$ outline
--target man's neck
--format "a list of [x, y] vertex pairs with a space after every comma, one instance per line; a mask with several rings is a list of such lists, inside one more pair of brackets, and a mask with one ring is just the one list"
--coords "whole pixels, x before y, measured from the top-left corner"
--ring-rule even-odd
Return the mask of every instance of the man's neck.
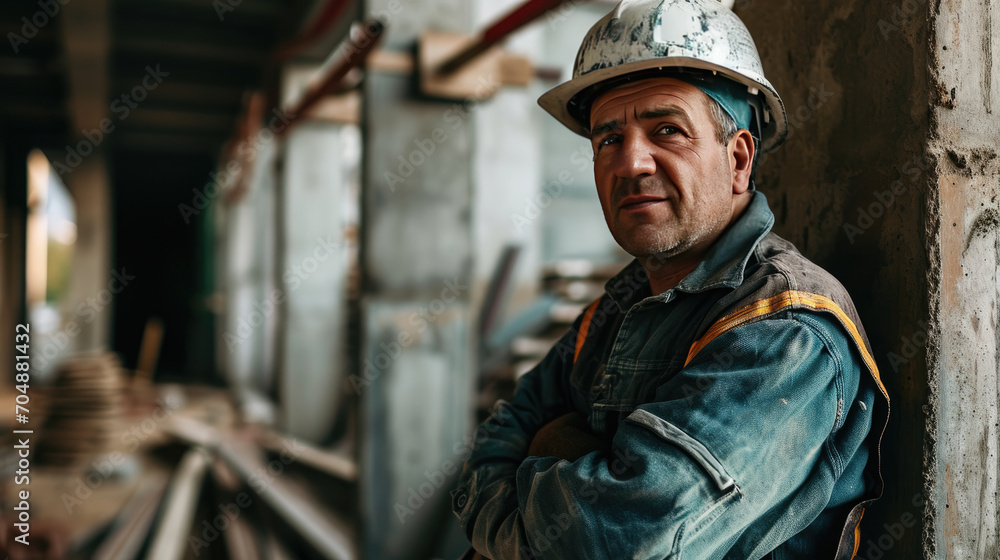
[[703, 251], [689, 257], [689, 253], [666, 259], [662, 259], [656, 256], [643, 257], [639, 259], [648, 276], [652, 294], [657, 295], [675, 287], [698, 266], [707, 251]]
[[675, 287], [702, 262], [705, 256], [718, 239], [739, 219], [749, 205], [753, 193], [746, 193], [750, 196], [741, 196], [735, 200], [731, 217], [727, 225], [705, 244], [692, 248], [678, 255], [666, 258], [655, 255], [640, 257], [639, 260], [648, 276], [652, 294], [657, 295]]

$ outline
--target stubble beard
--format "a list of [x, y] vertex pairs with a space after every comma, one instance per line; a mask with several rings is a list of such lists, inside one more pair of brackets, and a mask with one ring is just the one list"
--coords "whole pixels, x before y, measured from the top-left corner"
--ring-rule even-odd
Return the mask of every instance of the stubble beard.
[[647, 228], [638, 227], [639, 231], [627, 232], [626, 238], [616, 239], [621, 247], [629, 254], [639, 259], [652, 259], [662, 262], [680, 255], [699, 244], [706, 238], [719, 231], [728, 223], [729, 216], [719, 208], [706, 212], [692, 220], [684, 220], [683, 224], [667, 225], [654, 229], [642, 230]]

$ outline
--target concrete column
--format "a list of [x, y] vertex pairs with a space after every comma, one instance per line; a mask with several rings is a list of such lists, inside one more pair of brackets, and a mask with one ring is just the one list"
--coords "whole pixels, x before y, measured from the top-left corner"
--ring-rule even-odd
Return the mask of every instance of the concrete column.
[[[364, 154], [360, 254], [365, 294], [361, 312], [363, 341], [352, 387], [360, 396], [362, 551], [364, 559], [432, 558], [431, 545], [455, 522], [449, 511], [449, 491], [462, 459], [460, 445], [471, 424], [471, 382], [475, 373], [468, 353], [471, 320], [469, 298], [473, 261], [473, 134], [469, 109], [460, 103], [429, 101], [414, 97], [410, 75], [369, 72], [364, 84], [363, 117]], [[392, 0], [367, 0], [364, 13], [381, 17], [389, 29], [384, 48], [409, 52], [419, 33], [427, 29], [470, 32], [470, 5], [464, 0], [429, 0], [418, 3]]]
[[[541, 217], [553, 200], [553, 196], [547, 192], [541, 200], [542, 153], [540, 123], [544, 113], [537, 105], [538, 87], [507, 87], [501, 89], [493, 98], [478, 105], [474, 113], [475, 130], [473, 181], [475, 187], [473, 223], [476, 253], [472, 304], [475, 311], [480, 309], [485, 291], [504, 247], [511, 243], [521, 248], [512, 283], [508, 307], [511, 312], [532, 300], [538, 292], [541, 262]], [[544, 44], [541, 26], [535, 25], [515, 35], [505, 45], [506, 50], [537, 60]], [[476, 28], [485, 26], [520, 4], [519, 0], [484, 0], [473, 3]]]
[[357, 130], [355, 126], [315, 122], [303, 124], [293, 130], [285, 140], [282, 189], [285, 229], [280, 267], [285, 311], [282, 350], [279, 354], [280, 401], [282, 405], [282, 425], [287, 432], [308, 441], [319, 442], [329, 434], [335, 417], [343, 383], [345, 360], [348, 247], [345, 241], [345, 209], [348, 193], [349, 171], [354, 170], [356, 161], [343, 161], [356, 155]]
[[1000, 558], [1000, 499], [997, 492], [1000, 473], [1000, 324], [1000, 212], [1000, 148], [1000, 7], [989, 1], [954, 0], [943, 2], [931, 14], [931, 58], [935, 87], [932, 100], [933, 121], [928, 150], [934, 161], [932, 190], [937, 208], [931, 208], [931, 223], [938, 234], [932, 238], [934, 283], [931, 302], [930, 403], [933, 440], [928, 470], [932, 500], [928, 509], [935, 522], [927, 545], [936, 558]]

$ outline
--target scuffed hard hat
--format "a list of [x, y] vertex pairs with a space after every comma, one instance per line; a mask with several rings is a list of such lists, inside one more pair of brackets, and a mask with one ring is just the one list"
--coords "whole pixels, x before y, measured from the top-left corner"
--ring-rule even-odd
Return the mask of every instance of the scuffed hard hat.
[[[591, 28], [577, 53], [572, 79], [545, 93], [538, 101], [543, 108], [571, 130], [585, 137], [589, 136], [589, 105], [595, 96], [627, 79], [679, 72], [721, 76], [747, 87], [747, 101], [763, 110], [757, 118], [762, 151], [771, 151], [783, 142], [787, 134], [787, 121], [784, 106], [777, 92], [765, 77], [757, 49], [749, 31], [738, 17], [717, 0], [624, 0]], [[763, 104], [751, 101], [763, 96]]]

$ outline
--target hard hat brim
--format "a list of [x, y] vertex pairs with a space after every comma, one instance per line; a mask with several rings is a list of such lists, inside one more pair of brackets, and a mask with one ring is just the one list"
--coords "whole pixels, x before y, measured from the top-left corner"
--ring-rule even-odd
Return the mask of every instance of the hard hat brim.
[[762, 76], [750, 77], [726, 67], [690, 57], [667, 57], [639, 61], [596, 70], [570, 80], [553, 88], [537, 99], [540, 106], [573, 132], [589, 139], [589, 129], [572, 115], [568, 108], [571, 101], [584, 90], [608, 80], [616, 80], [633, 73], [657, 69], [668, 71], [672, 68], [692, 68], [717, 72], [726, 78], [758, 90], [764, 96], [770, 115], [770, 121], [762, 125], [761, 151], [770, 152], [783, 142], [787, 134], [787, 116], [782, 102], [773, 86]]

